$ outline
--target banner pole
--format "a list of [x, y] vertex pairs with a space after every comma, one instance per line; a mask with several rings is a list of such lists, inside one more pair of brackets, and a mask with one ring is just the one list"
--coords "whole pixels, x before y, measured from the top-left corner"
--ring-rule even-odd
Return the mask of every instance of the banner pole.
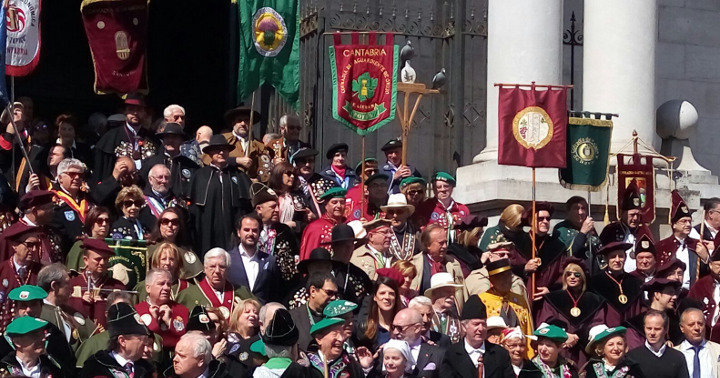
[[[588, 188], [587, 195], [587, 204], [588, 202], [587, 211], [587, 216], [592, 218], [592, 214], [591, 207], [592, 209], [591, 198], [591, 192]], [[588, 247], [590, 254], [590, 256], [593, 256], [592, 247], [591, 232], [588, 232], [588, 236], [587, 241]]]
[[11, 103], [8, 103], [6, 108], [10, 117], [10, 122], [13, 128], [15, 135], [17, 139], [22, 153], [27, 162], [30, 173], [34, 173], [29, 156], [25, 147], [22, 140], [19, 135], [14, 118], [13, 117]]
[[11, 89], [10, 94], [10, 102], [13, 103], [15, 102], [15, 78], [16, 77], [12, 76], [10, 78]]
[[[704, 219], [705, 219], [706, 212], [704, 208], [703, 209], [700, 227], [700, 236], [698, 242], [704, 244], [702, 245], [706, 246], [704, 239], [705, 223]], [[696, 278], [695, 283], [699, 279], [700, 271], [700, 267], [701, 261], [698, 255], [698, 258], [696, 264]], [[710, 254], [710, 252], [708, 249], [708, 254]]]
[[366, 154], [365, 137], [363, 134], [361, 137], [361, 165], [360, 182], [361, 188], [360, 186], [361, 193], [360, 216], [360, 220], [364, 220], [365, 200], [365, 185], [364, 183], [367, 178], [365, 176], [365, 158]]
[[254, 125], [253, 122], [255, 95], [256, 91], [253, 91], [251, 99], [250, 115], [248, 131], [248, 146], [245, 151], [245, 157], [249, 157], [250, 151], [250, 149], [252, 145], [252, 133]]
[[[531, 231], [532, 253], [532, 259], [536, 259], [536, 170], [534, 166], [532, 169], [532, 218]], [[534, 270], [531, 276], [531, 301], [533, 301], [536, 289], [535, 286], [536, 274]]]

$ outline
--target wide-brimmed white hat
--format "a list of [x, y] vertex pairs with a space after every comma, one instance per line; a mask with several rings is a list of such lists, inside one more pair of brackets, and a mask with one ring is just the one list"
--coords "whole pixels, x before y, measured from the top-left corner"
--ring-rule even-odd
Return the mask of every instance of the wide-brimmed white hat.
[[588, 335], [588, 342], [586, 346], [585, 351], [589, 354], [594, 354], [594, 348], [597, 343], [598, 342], [612, 335], [621, 334], [625, 334], [627, 328], [620, 326], [611, 328], [604, 324], [600, 324], [593, 327], [589, 330]]
[[415, 210], [415, 206], [408, 204], [405, 195], [401, 193], [391, 194], [388, 199], [387, 205], [381, 206], [381, 210], [386, 213], [388, 209], [399, 209], [397, 208], [406, 209], [411, 215]]
[[486, 322], [487, 326], [487, 330], [498, 329], [498, 328], [503, 329], [508, 328], [508, 327], [503, 318], [499, 316], [490, 316], [492, 317], [488, 317]]
[[347, 223], [347, 225], [351, 227], [354, 233], [356, 239], [362, 239], [366, 237], [367, 236], [367, 232], [361, 220], [354, 220]]
[[456, 284], [453, 277], [450, 273], [446, 272], [439, 272], [432, 275], [431, 280], [431, 287], [425, 290], [424, 295], [427, 297], [431, 297], [432, 292], [436, 289], [444, 287], [452, 287], [458, 289], [464, 286], [460, 284]]

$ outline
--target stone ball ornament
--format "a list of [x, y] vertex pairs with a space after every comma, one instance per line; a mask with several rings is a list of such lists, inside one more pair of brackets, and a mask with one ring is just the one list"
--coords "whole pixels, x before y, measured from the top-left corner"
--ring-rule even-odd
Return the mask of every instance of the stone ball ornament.
[[696, 108], [689, 101], [676, 99], [664, 103], [656, 110], [656, 124], [657, 134], [664, 139], [672, 137], [683, 140], [689, 138], [693, 131], [698, 121], [698, 113]]

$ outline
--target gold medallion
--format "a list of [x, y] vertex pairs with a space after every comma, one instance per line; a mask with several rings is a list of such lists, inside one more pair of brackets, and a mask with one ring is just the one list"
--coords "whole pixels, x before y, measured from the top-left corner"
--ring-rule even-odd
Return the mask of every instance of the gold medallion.
[[573, 317], [577, 317], [581, 314], [581, 310], [578, 307], [574, 307], [570, 309], [570, 313]]
[[626, 304], [628, 301], [628, 297], [626, 295], [622, 294], [621, 293], [618, 297], [618, 301], [622, 304]]

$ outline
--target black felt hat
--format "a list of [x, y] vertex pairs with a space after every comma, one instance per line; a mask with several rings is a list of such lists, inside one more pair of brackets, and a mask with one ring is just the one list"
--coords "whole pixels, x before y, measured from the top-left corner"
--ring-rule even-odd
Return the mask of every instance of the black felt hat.
[[263, 342], [267, 344], [285, 346], [292, 346], [297, 343], [299, 336], [299, 332], [289, 311], [283, 308], [280, 308], [275, 312], [273, 317], [268, 324], [262, 337]]
[[277, 201], [278, 197], [274, 190], [270, 189], [269, 187], [262, 183], [256, 182], [258, 183], [252, 183], [250, 188], [251, 198], [251, 203], [253, 208], [258, 205], [270, 201]]
[[349, 147], [346, 143], [335, 143], [330, 146], [326, 153], [326, 159], [330, 159], [334, 156], [336, 152], [344, 150], [344, 151], [348, 151]]
[[228, 151], [233, 151], [234, 147], [228, 143], [225, 137], [221, 134], [214, 134], [210, 139], [207, 145], [202, 148], [202, 153], [208, 153], [212, 149], [224, 149]]
[[215, 323], [211, 320], [205, 307], [198, 305], [193, 308], [187, 323], [187, 331], [191, 331], [196, 330], [200, 331], [204, 333], [209, 333], [214, 331], [216, 327]]
[[112, 305], [108, 311], [107, 319], [108, 331], [111, 338], [121, 335], [146, 335], [150, 333], [133, 307], [127, 303], [123, 302], [119, 302]]
[[298, 263], [297, 267], [300, 273], [306, 274], [309, 264], [317, 262], [328, 262], [334, 265], [333, 266], [343, 267], [346, 265], [341, 262], [332, 259], [332, 255], [327, 249], [323, 248], [314, 248], [310, 253], [307, 259], [303, 260]]
[[487, 312], [486, 307], [478, 295], [473, 295], [464, 303], [461, 315], [459, 320], [483, 319], [487, 319]]
[[239, 117], [245, 117], [249, 120], [251, 112], [253, 114], [252, 119], [254, 125], [261, 121], [261, 116], [259, 112], [253, 110], [248, 107], [242, 106], [244, 107], [237, 107], [229, 110], [224, 114], [224, 118], [227, 125], [232, 126], [232, 123]]
[[380, 149], [384, 152], [397, 148], [402, 148], [402, 141], [403, 140], [395, 138], [397, 139], [392, 139], [385, 143]]
[[181, 125], [177, 123], [173, 122], [166, 124], [162, 132], [156, 133], [157, 137], [162, 138], [169, 135], [175, 135], [183, 137], [185, 137], [185, 134], [183, 129]]
[[318, 153], [318, 151], [314, 149], [310, 148], [302, 147], [304, 148], [301, 148], [293, 154], [291, 155], [289, 159], [291, 164], [293, 164], [298, 161], [306, 159], [310, 157], [315, 157]]
[[331, 241], [322, 244], [329, 244], [348, 241], [355, 241], [359, 240], [355, 235], [355, 233], [352, 227], [344, 223], [342, 223], [333, 227], [331, 233]]

